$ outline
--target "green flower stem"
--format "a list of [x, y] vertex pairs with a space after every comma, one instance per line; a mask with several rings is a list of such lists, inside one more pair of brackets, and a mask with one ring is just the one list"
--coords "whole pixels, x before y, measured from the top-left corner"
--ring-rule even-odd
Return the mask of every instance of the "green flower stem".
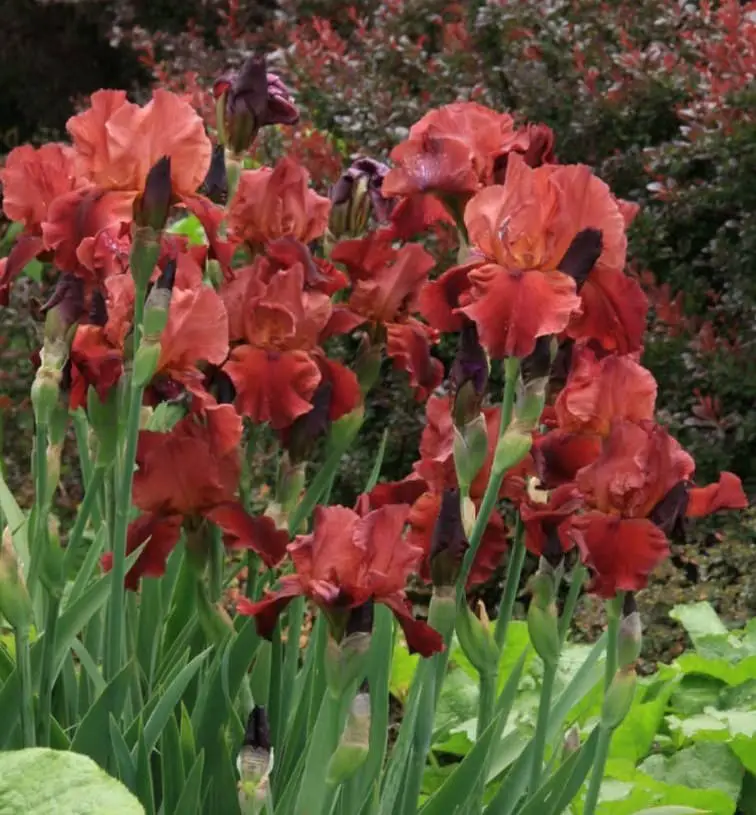
[[42, 562], [46, 554], [47, 527], [47, 459], [46, 452], [48, 440], [48, 429], [47, 425], [37, 422], [35, 428], [34, 455], [34, 466], [35, 498], [31, 516], [33, 520], [31, 525], [30, 558], [27, 586], [30, 596], [34, 599], [42, 566]]
[[518, 513], [516, 521], [514, 536], [514, 544], [511, 550], [505, 586], [495, 628], [495, 641], [500, 650], [505, 646], [508, 628], [511, 620], [526, 554], [526, 548], [524, 544], [524, 526]]
[[[448, 662], [449, 652], [456, 616], [456, 602], [453, 590], [435, 590], [430, 604], [428, 624], [442, 635], [445, 645], [445, 650], [421, 662], [417, 669], [410, 692], [410, 705], [418, 705], [414, 730], [412, 734], [412, 748], [405, 781], [403, 801], [400, 811], [407, 815], [415, 815], [427, 758], [432, 738], [435, 711]], [[418, 686], [417, 694], [413, 697], [413, 693], [416, 682]], [[414, 715], [408, 720], [413, 721]]]
[[[608, 756], [612, 733], [612, 729], [603, 720], [599, 725], [600, 730], [594, 763], [584, 804], [583, 815], [594, 815], [598, 800], [601, 785]], [[607, 642], [604, 685], [606, 694], [614, 678], [617, 668], [617, 645], [620, 622], [619, 610], [622, 604], [622, 596], [620, 593], [615, 599], [606, 604], [608, 617], [607, 634]]]
[[496, 696], [497, 675], [494, 673], [484, 673], [480, 675], [479, 688], [478, 714], [476, 734], [476, 739], [480, 736], [493, 719]]
[[33, 706], [33, 687], [32, 683], [29, 632], [28, 628], [18, 628], [14, 630], [17, 667], [19, 673], [21, 694], [21, 709], [20, 713], [22, 730], [22, 746], [26, 748], [35, 747], [35, 732]]
[[558, 663], [558, 659], [552, 664], [544, 664], [544, 670], [535, 735], [534, 737], [529, 789], [531, 796], [538, 789], [542, 774], [544, 757], [549, 726], [549, 716]]
[[[469, 541], [469, 547], [466, 553], [457, 582], [459, 599], [463, 599], [466, 583], [476, 554], [479, 547], [490, 516], [494, 509], [498, 500], [498, 496], [506, 471], [498, 471], [493, 468], [484, 495]], [[504, 434], [511, 422], [514, 405], [516, 384], [519, 371], [519, 359], [513, 357], [505, 360], [505, 387], [501, 407], [501, 420], [499, 428], [499, 438]]]
[[50, 739], [52, 700], [53, 687], [55, 683], [53, 659], [54, 655], [57, 624], [59, 615], [61, 598], [56, 594], [50, 593], [47, 598], [46, 622], [44, 632], [39, 704], [38, 735], [37, 742], [39, 746], [50, 746]]
[[[132, 377], [128, 390], [126, 434], [120, 470], [116, 479], [115, 512], [112, 546], [113, 552], [112, 578], [108, 622], [108, 633], [105, 674], [107, 680], [112, 680], [122, 666], [124, 639], [125, 570], [127, 534], [132, 498], [132, 484], [144, 388], [136, 384]], [[138, 350], [141, 337], [146, 287], [136, 284], [134, 313], [134, 358]]]
[[585, 578], [587, 574], [587, 569], [579, 560], [572, 572], [572, 578], [570, 587], [559, 622], [559, 629], [560, 643], [563, 645], [566, 639]]

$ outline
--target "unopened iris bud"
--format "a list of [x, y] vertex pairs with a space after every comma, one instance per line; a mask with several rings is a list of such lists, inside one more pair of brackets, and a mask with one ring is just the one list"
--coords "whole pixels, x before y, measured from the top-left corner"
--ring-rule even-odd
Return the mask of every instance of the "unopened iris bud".
[[454, 586], [434, 586], [429, 607], [428, 624], [446, 639], [453, 632], [457, 614], [456, 591]]
[[634, 665], [640, 655], [642, 644], [642, 623], [632, 591], [625, 595], [622, 615], [618, 635], [618, 664], [621, 669]]
[[152, 167], [148, 173], [143, 194], [135, 201], [134, 214], [135, 224], [139, 227], [151, 229], [158, 233], [163, 230], [167, 221], [170, 211], [172, 195], [171, 172], [171, 160], [169, 156], [163, 156]]
[[580, 732], [577, 726], [574, 724], [566, 734], [562, 746], [563, 756], [563, 760], [575, 753], [580, 749]]
[[341, 784], [353, 775], [364, 763], [368, 757], [369, 749], [371, 717], [371, 709], [369, 692], [360, 690], [356, 695], [351, 703], [345, 727], [338, 745], [328, 764], [327, 773], [328, 784], [337, 785]]
[[306, 464], [302, 462], [293, 462], [289, 454], [285, 450], [279, 465], [279, 472], [276, 486], [275, 499], [285, 512], [291, 511], [295, 506], [304, 488], [306, 477]]
[[370, 647], [373, 626], [374, 602], [370, 600], [361, 606], [351, 609], [345, 619], [333, 614], [329, 615], [329, 635], [326, 646], [325, 656], [326, 678], [329, 689], [335, 696], [339, 696], [354, 682], [358, 680], [365, 667], [365, 660]]
[[383, 349], [379, 343], [372, 343], [366, 334], [361, 340], [354, 364], [354, 370], [359, 382], [362, 394], [365, 395], [372, 389], [378, 379], [383, 358]]
[[6, 619], [10, 626], [17, 630], [28, 630], [32, 622], [33, 616], [32, 604], [25, 583], [22, 570], [16, 555], [10, 530], [7, 526], [3, 532], [0, 550], [0, 615]]
[[237, 761], [237, 767], [240, 777], [238, 790], [240, 808], [244, 815], [256, 815], [261, 811], [267, 797], [269, 777], [273, 767], [273, 753], [266, 710], [260, 706], [255, 706], [249, 715], [243, 743]]
[[328, 222], [329, 239], [334, 242], [345, 238], [360, 237], [366, 231], [370, 214], [370, 201], [368, 193], [369, 180], [366, 175], [353, 172], [350, 168], [337, 182], [331, 189], [329, 197], [332, 205]]
[[90, 387], [87, 394], [87, 413], [91, 427], [92, 457], [97, 467], [107, 467], [114, 461], [118, 444], [118, 388], [112, 388], [108, 394], [105, 403], [101, 401], [94, 387]]
[[634, 699], [637, 681], [634, 667], [628, 666], [618, 671], [615, 676], [606, 693], [602, 708], [601, 725], [613, 731], [623, 721], [631, 707]]
[[532, 436], [530, 431], [523, 430], [515, 421], [500, 438], [497, 444], [494, 459], [493, 468], [496, 473], [504, 473], [521, 462], [530, 450], [532, 446]]
[[538, 338], [534, 352], [522, 361], [514, 410], [514, 415], [517, 422], [523, 429], [535, 430], [538, 426], [545, 404], [549, 382], [551, 365], [558, 349], [558, 343], [555, 337], [546, 336]]
[[457, 353], [450, 371], [450, 383], [453, 401], [452, 415], [455, 426], [461, 429], [480, 415], [489, 379], [489, 361], [485, 351], [480, 343], [476, 324], [471, 321], [466, 321], [461, 331]]
[[479, 414], [477, 418], [471, 421], [462, 428], [454, 427], [453, 434], [453, 454], [458, 483], [463, 494], [469, 493], [471, 485], [485, 463], [488, 453], [488, 436], [486, 420], [483, 414]]
[[142, 340], [137, 351], [134, 361], [133, 374], [134, 382], [141, 387], [146, 385], [151, 379], [157, 368], [161, 352], [160, 338], [168, 320], [171, 297], [176, 274], [176, 262], [171, 260], [166, 265], [155, 285], [150, 292], [145, 303], [144, 314], [142, 325]]
[[330, 413], [333, 391], [333, 384], [326, 379], [322, 379], [311, 399], [312, 407], [308, 412], [298, 417], [294, 421], [282, 434], [282, 441], [293, 463], [301, 464], [311, 459], [318, 441], [328, 430], [330, 426]]
[[530, 587], [533, 595], [529, 606], [527, 622], [531, 641], [536, 651], [546, 665], [553, 666], [557, 664], [561, 647], [558, 629], [558, 614], [556, 604], [556, 588], [553, 574], [540, 570], [532, 579]]
[[429, 557], [431, 574], [433, 585], [438, 587], [455, 585], [460, 572], [464, 556], [469, 546], [463, 523], [459, 491], [455, 489], [446, 489], [443, 494], [439, 513], [433, 530]]
[[224, 146], [219, 144], [214, 148], [209, 169], [201, 188], [202, 193], [215, 203], [220, 204], [225, 203], [228, 190], [225, 162]]
[[499, 657], [499, 649], [491, 632], [488, 619], [482, 602], [479, 606], [483, 619], [481, 619], [465, 604], [458, 609], [456, 619], [456, 630], [460, 645], [467, 657], [480, 674], [495, 675], [498, 669]]

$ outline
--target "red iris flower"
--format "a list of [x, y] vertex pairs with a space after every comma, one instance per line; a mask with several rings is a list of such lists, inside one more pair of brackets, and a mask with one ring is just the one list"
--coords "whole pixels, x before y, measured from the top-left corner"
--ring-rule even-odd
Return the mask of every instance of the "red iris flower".
[[[418, 575], [426, 581], [430, 580], [430, 557], [433, 532], [441, 510], [444, 491], [458, 489], [453, 453], [454, 428], [448, 397], [434, 397], [428, 400], [426, 411], [426, 425], [422, 432], [420, 444], [420, 460], [414, 464], [414, 473], [402, 481], [377, 485], [369, 497], [370, 507], [376, 507], [394, 503], [408, 503], [412, 505], [408, 520], [410, 525], [409, 540], [424, 552]], [[487, 582], [501, 562], [508, 543], [508, 531], [500, 514], [495, 510], [490, 517], [468, 579], [467, 588]], [[478, 510], [489, 479], [495, 451], [500, 413], [499, 408], [487, 408], [483, 411], [486, 419], [489, 447], [487, 459], [471, 486], [470, 497]], [[525, 475], [533, 465], [529, 458], [504, 478], [499, 497], [505, 497], [518, 502], [524, 498]]]
[[12, 282], [29, 262], [43, 251], [42, 224], [47, 218], [50, 206], [58, 197], [74, 190], [85, 182], [75, 172], [74, 151], [64, 144], [50, 143], [36, 149], [28, 145], [17, 147], [10, 152], [0, 173], [0, 182], [3, 188], [3, 211], [9, 220], [23, 223], [23, 231], [17, 239], [8, 257], [0, 260], [0, 305], [7, 305]]
[[465, 222], [470, 239], [486, 260], [469, 272], [471, 288], [461, 312], [477, 323], [482, 343], [494, 358], [509, 356], [525, 357], [533, 351], [537, 337], [561, 333], [568, 327], [571, 317], [582, 309], [577, 285], [584, 281], [595, 265], [621, 270], [625, 262], [626, 242], [623, 218], [607, 186], [582, 165], [569, 166], [547, 165], [532, 170], [519, 155], [512, 154], [509, 159], [505, 185], [485, 188], [471, 200], [465, 211]]
[[566, 484], [560, 486], [545, 496], [546, 500], [541, 502], [529, 497], [520, 503], [519, 509], [525, 532], [525, 544], [528, 550], [536, 555], [560, 560], [563, 553], [573, 548], [575, 544], [570, 532], [576, 512], [583, 506], [583, 498], [574, 484]]
[[404, 593], [408, 576], [415, 570], [421, 551], [404, 540], [403, 531], [408, 512], [407, 505], [392, 505], [361, 515], [343, 506], [316, 507], [313, 531], [310, 535], [299, 536], [288, 548], [296, 573], [280, 577], [278, 589], [267, 592], [261, 601], [253, 603], [245, 599], [239, 601], [237, 609], [241, 614], [255, 617], [261, 636], [270, 637], [281, 612], [294, 597], [305, 596], [321, 608], [329, 618], [342, 619], [349, 611], [372, 600], [390, 608], [403, 630], [410, 650], [428, 656], [443, 649], [442, 637], [427, 624], [414, 618], [411, 604]]
[[385, 329], [387, 355], [392, 358], [396, 367], [407, 372], [419, 399], [425, 398], [443, 381], [443, 365], [430, 355], [430, 343], [433, 336], [428, 327], [412, 316], [417, 311], [419, 292], [435, 262], [432, 256], [418, 244], [407, 244], [398, 250], [394, 250], [386, 233], [379, 233], [360, 240], [347, 241], [336, 246], [332, 254], [332, 259], [345, 265], [352, 280], [352, 292], [346, 309], [339, 309], [336, 320], [332, 325], [357, 325], [368, 323], [375, 329]]
[[409, 138], [394, 148], [390, 157], [397, 166], [387, 174], [383, 182], [382, 191], [384, 196], [391, 197], [430, 192], [469, 195], [492, 181], [495, 159], [505, 152], [514, 135], [513, 118], [507, 114], [499, 114], [474, 102], [458, 102], [431, 111], [410, 128]]
[[[235, 497], [241, 471], [239, 451], [242, 433], [242, 421], [231, 405], [220, 405], [206, 411], [204, 419], [194, 414], [187, 415], [168, 434], [142, 430], [139, 437], [136, 459], [138, 467], [133, 480], [133, 502], [144, 513], [129, 526], [127, 552], [131, 552], [147, 541], [146, 545], [126, 577], [127, 588], [136, 589], [141, 576], [158, 576], [164, 574], [166, 559], [179, 539], [182, 523], [197, 524], [204, 518], [222, 529], [225, 545], [230, 548], [252, 548], [271, 567], [279, 563], [285, 554], [288, 536], [285, 531], [277, 530], [271, 517], [250, 517]], [[112, 553], [103, 557], [104, 568], [111, 569]]]
[[178, 199], [193, 195], [203, 182], [210, 165], [212, 148], [201, 118], [187, 101], [165, 90], [155, 89], [150, 101], [143, 107], [129, 102], [123, 90], [99, 90], [92, 95], [90, 108], [68, 119], [67, 128], [75, 148], [77, 170], [96, 187], [105, 190], [119, 190], [131, 193], [135, 199], [144, 192], [148, 173], [161, 158], [168, 157], [170, 162], [172, 192]]
[[559, 428], [568, 432], [583, 433], [593, 433], [602, 437], [608, 434], [612, 419], [628, 419], [636, 422], [653, 419], [657, 385], [651, 373], [630, 356], [607, 355], [600, 359], [590, 347], [584, 347], [573, 351], [570, 372], [565, 386], [559, 395], [554, 406]]
[[685, 515], [697, 516], [725, 508], [741, 509], [748, 505], [739, 479], [731, 473], [723, 473], [718, 484], [696, 489], [690, 482], [695, 468], [693, 460], [664, 428], [650, 421], [632, 422], [625, 419], [615, 419], [598, 458], [578, 473], [576, 481], [589, 507], [594, 510], [576, 520], [573, 530], [584, 561], [595, 573], [592, 590], [601, 596], [610, 597], [620, 590], [639, 590], [646, 585], [648, 574], [669, 554], [666, 533], [673, 531]]
[[331, 204], [329, 199], [319, 195], [308, 187], [309, 173], [292, 158], [286, 157], [278, 162], [274, 169], [266, 167], [242, 173], [236, 193], [230, 204], [228, 216], [228, 225], [230, 236], [256, 247], [287, 236], [306, 244], [323, 235], [327, 226]]
[[262, 257], [254, 265], [240, 269], [222, 294], [229, 308], [231, 341], [243, 339], [244, 343], [234, 347], [224, 369], [236, 388], [236, 404], [240, 412], [258, 423], [269, 422], [273, 428], [280, 430], [288, 426], [298, 417], [310, 411], [317, 386], [325, 377], [334, 383], [329, 417], [334, 420], [355, 408], [360, 398], [359, 386], [353, 373], [325, 356], [319, 346], [320, 338], [332, 318], [333, 308], [329, 295], [304, 288], [304, 268], [300, 263], [270, 275], [268, 263]]

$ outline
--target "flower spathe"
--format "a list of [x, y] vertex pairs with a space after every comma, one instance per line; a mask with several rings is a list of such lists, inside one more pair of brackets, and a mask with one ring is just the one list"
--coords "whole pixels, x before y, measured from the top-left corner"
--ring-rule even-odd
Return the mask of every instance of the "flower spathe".
[[261, 601], [240, 600], [236, 609], [242, 614], [255, 617], [260, 635], [271, 637], [278, 616], [294, 597], [306, 596], [335, 621], [344, 621], [349, 610], [363, 605], [371, 600], [389, 607], [404, 631], [410, 650], [428, 656], [443, 649], [442, 637], [427, 624], [414, 618], [411, 605], [404, 590], [408, 576], [415, 570], [421, 551], [407, 543], [402, 534], [409, 510], [406, 505], [390, 505], [360, 516], [356, 511], [342, 506], [316, 507], [312, 534], [300, 536], [288, 548], [295, 570], [293, 574], [283, 576], [274, 590], [268, 591]]

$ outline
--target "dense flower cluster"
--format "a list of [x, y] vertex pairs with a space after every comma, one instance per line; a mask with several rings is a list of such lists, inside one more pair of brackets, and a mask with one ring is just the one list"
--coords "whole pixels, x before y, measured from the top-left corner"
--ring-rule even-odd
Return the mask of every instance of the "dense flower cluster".
[[[191, 552], [209, 522], [219, 529], [228, 548], [253, 548], [270, 568], [289, 555], [294, 569], [257, 603], [243, 602], [239, 610], [256, 616], [262, 634], [269, 635], [281, 610], [294, 595], [307, 595], [344, 632], [345, 614], [377, 601], [391, 607], [413, 648], [427, 655], [443, 646], [437, 633], [414, 619], [403, 589], [409, 574], [453, 584], [489, 483], [501, 478], [497, 496], [520, 511], [528, 549], [550, 561], [575, 547], [593, 575], [592, 590], [605, 597], [642, 588], [684, 518], [747, 505], [738, 477], [725, 472], [717, 485], [693, 486], [694, 461], [654, 418], [656, 383], [639, 361], [648, 303], [637, 281], [626, 273], [626, 230], [638, 207], [619, 199], [587, 166], [558, 164], [551, 130], [539, 125], [517, 126], [511, 116], [468, 101], [427, 112], [392, 153], [392, 168], [362, 157], [325, 198], [310, 189], [308, 172], [292, 157], [252, 171], [237, 163], [265, 124], [296, 121], [297, 113], [282, 82], [254, 58], [239, 72], [224, 76], [216, 88], [229, 178], [225, 205], [204, 196], [225, 153], [214, 153], [201, 118], [186, 101], [162, 89], [142, 108], [118, 91], [101, 91], [67, 124], [72, 143], [17, 148], [2, 173], [5, 213], [23, 224], [23, 234], [0, 270], [0, 291], [6, 293], [30, 257], [48, 259], [61, 273], [47, 311], [43, 365], [55, 365], [71, 408], [108, 404], [125, 374], [145, 377], [144, 406], [183, 405], [185, 415], [166, 432], [143, 428], [137, 444], [133, 502], [142, 514], [128, 527], [128, 552], [144, 545], [126, 580], [134, 589], [143, 575], [160, 575], [183, 530]], [[331, 424], [360, 413], [385, 356], [406, 374], [419, 399], [426, 401], [427, 422], [413, 474], [397, 484], [380, 484], [354, 507], [318, 507], [312, 532], [288, 544], [287, 513], [302, 484], [296, 477]], [[255, 518], [238, 495], [244, 422], [269, 425], [280, 435], [283, 482], [269, 512]], [[502, 513], [495, 509], [488, 517], [467, 585], [483, 582], [501, 562], [509, 534]], [[459, 235], [458, 263], [444, 271], [413, 236], [439, 222], [455, 226]], [[499, 407], [485, 407], [490, 360], [518, 364], [520, 381], [517, 401]], [[459, 334], [459, 351], [443, 391], [444, 369], [431, 350], [442, 334]], [[198, 245], [164, 227], [168, 218], [190, 213], [202, 224], [206, 240]], [[330, 337], [359, 334], [359, 351], [352, 362], [328, 355]], [[135, 264], [144, 234], [157, 236], [149, 282]], [[565, 374], [548, 383], [558, 358]], [[144, 323], [138, 300], [148, 289]], [[145, 376], [145, 347], [152, 363]]]

